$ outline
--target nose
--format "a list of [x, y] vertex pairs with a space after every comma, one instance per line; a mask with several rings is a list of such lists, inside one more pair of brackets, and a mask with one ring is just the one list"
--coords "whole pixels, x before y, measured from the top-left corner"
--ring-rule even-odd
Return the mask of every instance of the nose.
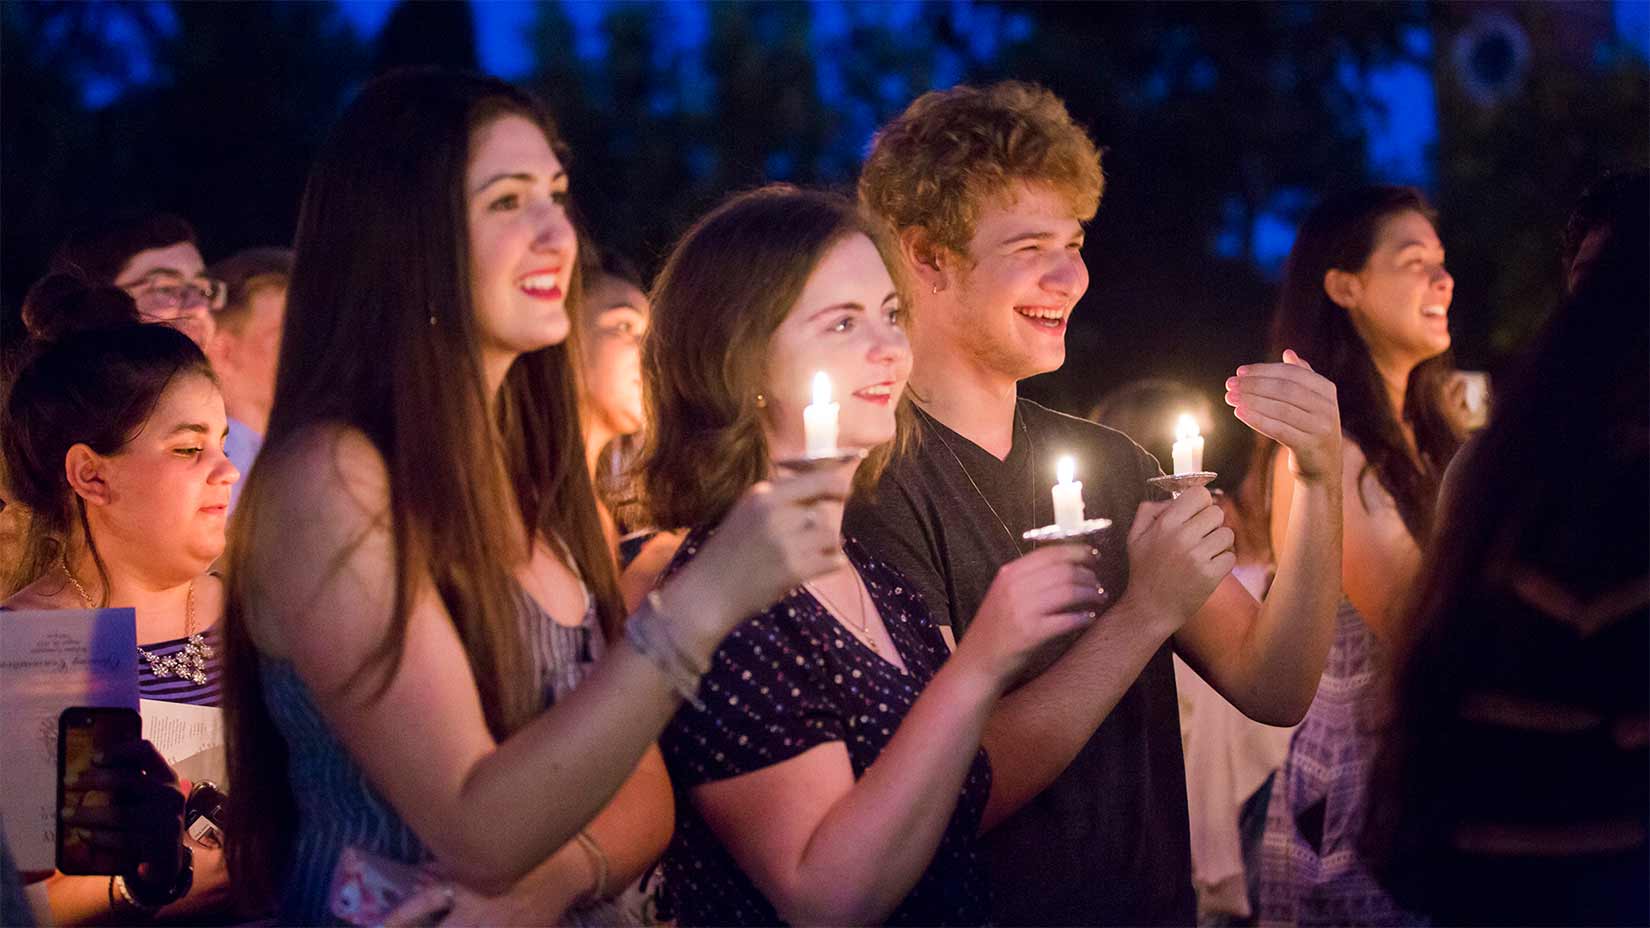
[[1449, 294], [1453, 293], [1453, 277], [1441, 263], [1434, 268], [1431, 276], [1430, 285], [1434, 290]]
[[1045, 290], [1069, 299], [1079, 298], [1086, 289], [1088, 282], [1088, 272], [1080, 252], [1073, 249], [1043, 277], [1041, 284]]
[[550, 202], [539, 217], [532, 248], [539, 253], [550, 253], [563, 252], [570, 262], [576, 249], [576, 234], [564, 208]]
[[176, 316], [166, 321], [174, 327], [188, 336], [204, 351], [213, 341], [216, 331], [216, 321], [214, 315], [205, 304], [197, 303], [182, 307]]
[[868, 359], [875, 364], [899, 364], [910, 356], [909, 340], [904, 331], [894, 324], [885, 323], [871, 328], [872, 340], [868, 353]]
[[232, 485], [241, 479], [242, 474], [225, 452], [220, 449], [217, 452], [217, 458], [207, 480], [213, 484]]

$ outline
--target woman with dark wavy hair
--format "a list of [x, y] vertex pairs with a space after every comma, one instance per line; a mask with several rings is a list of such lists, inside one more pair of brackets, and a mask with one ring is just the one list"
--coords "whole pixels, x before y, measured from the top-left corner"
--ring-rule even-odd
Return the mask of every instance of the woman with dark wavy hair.
[[[1289, 346], [1311, 358], [1319, 371], [1337, 385], [1343, 433], [1343, 601], [1337, 615], [1335, 639], [1315, 701], [1291, 742], [1290, 753], [1273, 785], [1262, 857], [1261, 920], [1305, 924], [1398, 924], [1407, 917], [1376, 885], [1352, 849], [1362, 818], [1362, 792], [1372, 747], [1370, 711], [1390, 629], [1422, 560], [1441, 474], [1462, 440], [1445, 402], [1445, 384], [1451, 371], [1448, 316], [1454, 290], [1431, 208], [1416, 189], [1373, 185], [1326, 198], [1304, 221], [1289, 257], [1271, 334], [1274, 352]], [[1271, 488], [1289, 485], [1291, 461], [1262, 438], [1253, 464], [1271, 474]], [[1289, 498], [1269, 492], [1273, 545], [1287, 523]]]
[[1570, 241], [1590, 244], [1567, 253], [1574, 288], [1500, 386], [1495, 417], [1452, 467], [1426, 569], [1417, 581], [1416, 605], [1399, 631], [1392, 704], [1371, 775], [1365, 854], [1387, 887], [1407, 905], [1449, 925], [1650, 925], [1650, 545], [1650, 276], [1646, 269], [1649, 187], [1643, 170], [1604, 179], [1579, 204]]
[[578, 245], [568, 214], [566, 153], [547, 114], [532, 97], [498, 80], [438, 69], [397, 72], [369, 83], [335, 128], [311, 173], [302, 204], [276, 391], [266, 442], [233, 530], [227, 625], [229, 764], [233, 788], [227, 851], [237, 890], [259, 901], [276, 901], [284, 923], [319, 924], [334, 918], [326, 892], [347, 847], [441, 873], [433, 895], [459, 924], [574, 920], [639, 874], [669, 836], [669, 791], [649, 748], [725, 633], [739, 618], [841, 561], [831, 507], [846, 494], [846, 481], [830, 473], [754, 487], [734, 505], [735, 530], [627, 620], [623, 632], [611, 557], [600, 530], [579, 423], [570, 293]]

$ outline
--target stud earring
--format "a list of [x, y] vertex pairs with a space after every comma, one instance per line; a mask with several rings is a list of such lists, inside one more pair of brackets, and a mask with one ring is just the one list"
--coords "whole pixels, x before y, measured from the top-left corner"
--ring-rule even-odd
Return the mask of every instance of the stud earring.
[[932, 294], [937, 295], [941, 292], [942, 288], [940, 284], [936, 282], [932, 287]]
[[755, 395], [755, 404], [758, 409], [765, 409], [767, 406], [767, 401], [765, 395], [758, 391]]

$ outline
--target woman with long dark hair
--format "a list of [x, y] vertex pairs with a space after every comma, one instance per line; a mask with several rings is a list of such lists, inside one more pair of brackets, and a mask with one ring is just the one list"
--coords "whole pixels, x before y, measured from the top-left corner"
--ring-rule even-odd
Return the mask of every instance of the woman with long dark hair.
[[1495, 416], [1453, 467], [1414, 610], [1399, 630], [1393, 704], [1371, 776], [1366, 855], [1397, 899], [1443, 924], [1650, 924], [1650, 575], [1650, 402], [1650, 296], [1645, 173], [1605, 179], [1610, 215], [1590, 217], [1588, 266], [1574, 268], [1575, 287], [1498, 390]]
[[[56, 321], [51, 342], [36, 346], [8, 392], [0, 435], [11, 494], [32, 513], [23, 556], [15, 566], [18, 591], [3, 603], [6, 610], [132, 608], [135, 612], [140, 697], [211, 707], [220, 696], [219, 619], [223, 612], [224, 583], [208, 569], [224, 550], [228, 499], [238, 473], [223, 451], [227, 426], [223, 399], [207, 359], [189, 338], [169, 326], [137, 324], [135, 306], [123, 292], [52, 276], [58, 284], [33, 289], [30, 297]], [[191, 841], [179, 846], [177, 859], [189, 861], [189, 878], [167, 860], [168, 879], [146, 881], [131, 873], [105, 878], [52, 875], [46, 887], [54, 921], [63, 924], [199, 917], [227, 907], [226, 876], [218, 849]], [[64, 331], [71, 318], [90, 326], [90, 331]]]
[[[1343, 433], [1343, 591], [1332, 649], [1315, 701], [1294, 737], [1271, 796], [1262, 857], [1261, 920], [1308, 924], [1391, 924], [1407, 916], [1383, 894], [1351, 849], [1362, 819], [1362, 794], [1371, 748], [1371, 708], [1387, 636], [1420, 564], [1441, 474], [1461, 442], [1443, 395], [1451, 368], [1448, 315], [1454, 289], [1430, 206], [1412, 187], [1371, 186], [1327, 198], [1305, 219], [1290, 254], [1271, 334], [1274, 352], [1289, 346], [1309, 358], [1337, 387]], [[1270, 487], [1288, 486], [1291, 461], [1263, 438], [1254, 465], [1271, 473]], [[1273, 544], [1287, 523], [1289, 500], [1275, 491], [1269, 494]]]
[[659, 776], [632, 772], [733, 622], [840, 560], [834, 518], [848, 481], [834, 471], [753, 488], [734, 509], [739, 528], [621, 625], [611, 558], [600, 529], [579, 426], [572, 324], [567, 306], [577, 242], [568, 217], [566, 157], [550, 119], [532, 97], [496, 79], [425, 69], [392, 74], [370, 83], [343, 116], [313, 168], [302, 204], [274, 405], [260, 462], [242, 498], [231, 544], [227, 629], [229, 760], [233, 789], [227, 852], [238, 890], [259, 901], [278, 896], [282, 920], [313, 925], [331, 919], [326, 891], [346, 847], [440, 871], [454, 921], [559, 921], [570, 902], [596, 902], [638, 874], [668, 835], [668, 791]]

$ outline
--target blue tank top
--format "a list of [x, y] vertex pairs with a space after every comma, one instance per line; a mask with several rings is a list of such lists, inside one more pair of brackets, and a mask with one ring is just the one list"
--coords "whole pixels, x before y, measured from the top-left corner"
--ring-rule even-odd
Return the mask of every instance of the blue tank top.
[[[434, 860], [428, 848], [375, 789], [327, 725], [290, 661], [259, 659], [262, 694], [272, 720], [288, 744], [288, 779], [298, 814], [293, 843], [281, 882], [282, 890], [278, 917], [281, 924], [321, 925], [338, 923], [328, 909], [328, 895], [340, 853], [351, 846], [388, 859], [421, 866]], [[603, 652], [604, 643], [594, 600], [586, 591], [586, 612], [580, 625], [572, 628], [556, 622], [529, 596], [522, 594], [524, 617], [529, 626], [535, 666], [546, 708], [571, 691], [590, 671]]]

